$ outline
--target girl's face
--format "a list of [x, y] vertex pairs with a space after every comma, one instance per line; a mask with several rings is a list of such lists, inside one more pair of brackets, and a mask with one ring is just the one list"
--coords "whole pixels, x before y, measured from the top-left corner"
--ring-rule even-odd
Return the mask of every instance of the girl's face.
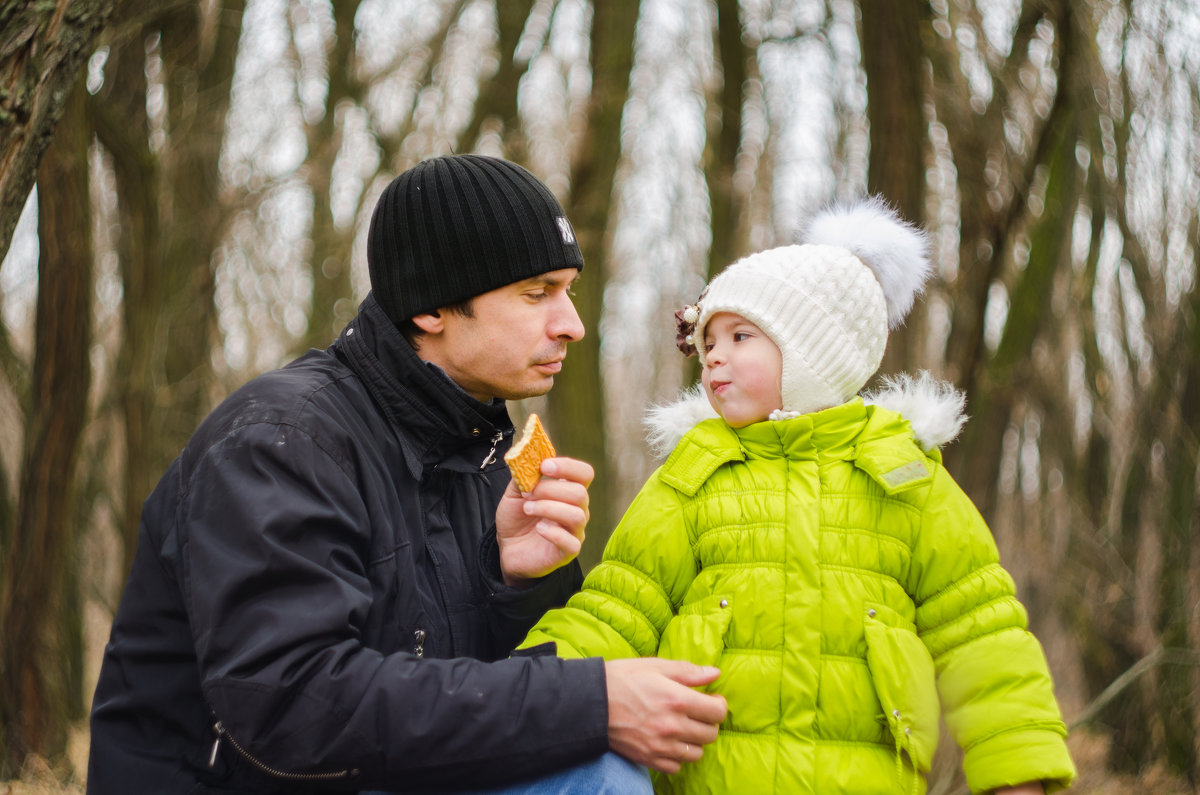
[[782, 408], [781, 385], [782, 356], [776, 344], [755, 325], [737, 314], [718, 311], [708, 322], [704, 335], [705, 364], [702, 371], [702, 383], [710, 403], [732, 428], [740, 428], [766, 419], [772, 411]]

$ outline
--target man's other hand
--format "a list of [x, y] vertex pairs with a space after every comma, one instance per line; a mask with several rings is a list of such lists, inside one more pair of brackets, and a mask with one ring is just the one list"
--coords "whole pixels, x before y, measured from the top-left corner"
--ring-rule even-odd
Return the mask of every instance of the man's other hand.
[[678, 772], [683, 762], [695, 762], [703, 755], [703, 746], [716, 739], [719, 725], [727, 713], [727, 703], [722, 696], [701, 693], [693, 689], [716, 680], [720, 670], [710, 666], [700, 666], [687, 662], [654, 658], [611, 660], [605, 663], [609, 710], [609, 742], [612, 749], [631, 761], [670, 774]]

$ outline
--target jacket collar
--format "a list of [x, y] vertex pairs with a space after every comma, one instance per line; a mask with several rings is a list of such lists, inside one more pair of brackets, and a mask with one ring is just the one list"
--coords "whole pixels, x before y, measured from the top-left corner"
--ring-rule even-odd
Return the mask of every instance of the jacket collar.
[[719, 419], [704, 420], [692, 428], [679, 442], [662, 467], [660, 478], [669, 485], [687, 494], [694, 494], [715, 470], [725, 463], [753, 458], [764, 459], [789, 458], [795, 460], [814, 460], [818, 457], [845, 459], [852, 457], [854, 445], [868, 419], [869, 411], [861, 399], [857, 398], [847, 404], [785, 420], [760, 422], [735, 430]]
[[765, 458], [788, 457], [794, 459], [815, 459], [818, 452], [825, 458], [847, 458], [856, 438], [860, 434], [868, 412], [861, 398], [855, 398], [841, 405], [789, 419], [760, 422], [735, 430], [743, 447], [752, 457]]
[[479, 447], [481, 460], [512, 435], [513, 428], [504, 400], [482, 403], [466, 393], [439, 368], [422, 360], [369, 293], [360, 306], [358, 315], [345, 327], [332, 347], [361, 379], [382, 412], [396, 431], [408, 466], [414, 477], [419, 477], [425, 465], [440, 462], [453, 452], [471, 446]]
[[[887, 409], [900, 415], [909, 425], [916, 442], [927, 452], [931, 452], [956, 438], [967, 418], [964, 412], [965, 396], [950, 384], [939, 380], [925, 370], [916, 375], [900, 374], [883, 378], [879, 389], [863, 395], [863, 404]], [[697, 384], [684, 392], [675, 400], [666, 404], [652, 406], [645, 419], [649, 443], [657, 458], [665, 458], [693, 427], [719, 417], [709, 404], [701, 386]]]

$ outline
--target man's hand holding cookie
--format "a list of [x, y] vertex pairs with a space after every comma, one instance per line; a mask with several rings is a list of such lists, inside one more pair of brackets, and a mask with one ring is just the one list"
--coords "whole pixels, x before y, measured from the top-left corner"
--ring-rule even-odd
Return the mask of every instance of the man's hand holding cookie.
[[515, 585], [543, 576], [568, 563], [578, 555], [584, 538], [588, 516], [588, 488], [594, 476], [594, 469], [584, 461], [557, 456], [536, 415], [531, 415], [522, 438], [506, 458], [515, 475], [497, 507], [496, 522], [501, 567], [506, 584]]

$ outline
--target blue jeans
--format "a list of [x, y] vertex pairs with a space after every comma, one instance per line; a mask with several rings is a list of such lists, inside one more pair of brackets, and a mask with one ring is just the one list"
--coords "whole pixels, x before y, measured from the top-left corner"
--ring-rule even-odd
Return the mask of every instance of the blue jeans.
[[[647, 770], [632, 763], [611, 750], [595, 760], [523, 783], [482, 790], [475, 790], [473, 795], [652, 795], [653, 787]], [[386, 795], [379, 792], [364, 792], [360, 795]]]

